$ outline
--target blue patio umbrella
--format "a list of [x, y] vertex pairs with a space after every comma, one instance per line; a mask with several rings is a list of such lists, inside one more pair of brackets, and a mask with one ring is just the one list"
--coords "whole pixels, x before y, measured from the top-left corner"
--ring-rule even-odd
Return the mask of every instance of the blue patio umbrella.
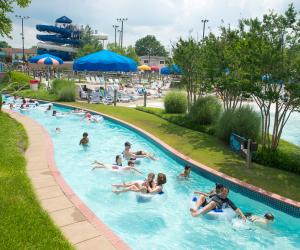
[[166, 67], [161, 68], [161, 69], [160, 73], [164, 75], [173, 74], [180, 74], [181, 72], [181, 70], [179, 66], [175, 64], [174, 63], [171, 67], [171, 68], [166, 66]]
[[101, 51], [93, 53], [75, 60], [74, 64], [73, 65], [73, 70], [80, 71], [101, 71], [108, 72], [106, 71], [123, 72], [133, 72], [137, 71], [137, 63], [133, 60], [132, 59], [113, 52], [111, 51], [105, 50], [101, 50]]
[[48, 65], [57, 65], [62, 64], [64, 63], [62, 59], [58, 57], [48, 54], [43, 54], [41, 55], [40, 55], [30, 58], [29, 61], [31, 63], [43, 64]]

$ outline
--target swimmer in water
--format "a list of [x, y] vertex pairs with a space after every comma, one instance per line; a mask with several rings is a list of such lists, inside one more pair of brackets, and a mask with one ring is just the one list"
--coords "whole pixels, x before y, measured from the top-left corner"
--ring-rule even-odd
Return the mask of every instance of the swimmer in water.
[[61, 129], [57, 127], [56, 129], [55, 127], [55, 132], [57, 133], [61, 133]]
[[[122, 164], [122, 159], [121, 155], [116, 155], [115, 159], [115, 163], [111, 165], [113, 165], [120, 166], [121, 168]], [[101, 167], [102, 169], [103, 163], [100, 162], [96, 160], [92, 163], [94, 164], [102, 166]], [[98, 167], [96, 166], [91, 170], [93, 170]]]
[[84, 132], [83, 134], [83, 138], [80, 140], [79, 145], [84, 145], [82, 146], [88, 145], [89, 142], [88, 133]]
[[245, 213], [245, 217], [250, 221], [256, 224], [260, 224], [265, 225], [270, 223], [274, 221], [275, 217], [270, 213], [266, 213], [263, 217], [256, 215], [253, 214], [248, 212], [249, 213]]
[[138, 181], [120, 184], [112, 184], [113, 187], [118, 188], [124, 188], [120, 190], [118, 190], [116, 189], [111, 191], [117, 194], [130, 191], [135, 192], [145, 193], [149, 193], [148, 189], [151, 187], [152, 188], [154, 188], [155, 184], [154, 177], [155, 179], [155, 174], [153, 173], [149, 173], [146, 180], [142, 181]]
[[113, 171], [119, 171], [117, 170], [124, 171], [129, 171], [127, 170], [131, 171], [132, 170], [140, 174], [142, 174], [141, 172], [137, 170], [134, 166], [134, 162], [132, 161], [128, 161], [128, 166], [124, 166], [124, 167], [122, 166], [106, 164], [98, 162], [97, 161], [97, 166], [92, 169], [93, 171], [96, 168], [103, 168]]
[[184, 167], [184, 171], [181, 173], [180, 173], [179, 177], [188, 178], [190, 177], [191, 167], [192, 166], [187, 165]]
[[135, 152], [130, 151], [131, 147], [131, 143], [129, 142], [125, 142], [124, 146], [126, 147], [122, 153], [124, 158], [128, 160], [136, 160], [138, 158], [148, 158], [152, 160], [157, 160], [154, 157], [147, 153], [143, 151], [139, 151]]
[[113, 187], [118, 188], [127, 188], [133, 186], [137, 187], [136, 188], [142, 192], [147, 192], [149, 185], [152, 189], [153, 188], [155, 184], [154, 177], [155, 179], [155, 174], [153, 173], [148, 173], [147, 177], [143, 182], [142, 180], [140, 181], [127, 182], [123, 182], [123, 184], [112, 184]]

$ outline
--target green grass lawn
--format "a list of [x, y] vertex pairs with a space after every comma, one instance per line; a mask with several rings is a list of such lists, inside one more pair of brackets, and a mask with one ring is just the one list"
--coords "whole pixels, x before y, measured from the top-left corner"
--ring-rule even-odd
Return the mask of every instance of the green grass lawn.
[[38, 202], [34, 193], [29, 179], [26, 174], [25, 165], [26, 167], [26, 161], [23, 154], [28, 144], [28, 140], [24, 129], [21, 124], [12, 119], [6, 114], [0, 112], [0, 220], [0, 230], [1, 234], [0, 239], [0, 249], [74, 249], [63, 236], [59, 230], [52, 222], [46, 212], [43, 211]]
[[256, 164], [250, 169], [245, 168], [244, 160], [229, 150], [227, 146], [223, 144], [216, 138], [207, 134], [182, 127], [169, 122], [152, 114], [147, 113], [131, 108], [107, 106], [98, 104], [76, 103], [70, 103], [70, 104], [98, 111], [110, 115], [128, 122], [139, 127], [152, 134], [182, 153], [197, 161], [217, 170], [234, 177], [270, 191], [295, 200], [300, 201], [300, 175], [277, 169]]

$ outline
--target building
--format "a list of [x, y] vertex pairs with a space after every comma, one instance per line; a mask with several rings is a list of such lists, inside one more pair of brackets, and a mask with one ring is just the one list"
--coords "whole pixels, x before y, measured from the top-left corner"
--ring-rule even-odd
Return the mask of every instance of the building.
[[166, 66], [166, 57], [160, 56], [140, 56], [140, 61], [141, 65], [155, 66], [159, 66], [157, 67], [161, 68], [163, 67]]
[[[22, 48], [0, 48], [0, 61], [11, 63], [9, 62], [15, 63], [13, 62], [18, 62], [23, 59], [23, 52]], [[27, 60], [34, 56], [36, 56], [36, 49], [24, 49], [24, 51], [25, 59]]]

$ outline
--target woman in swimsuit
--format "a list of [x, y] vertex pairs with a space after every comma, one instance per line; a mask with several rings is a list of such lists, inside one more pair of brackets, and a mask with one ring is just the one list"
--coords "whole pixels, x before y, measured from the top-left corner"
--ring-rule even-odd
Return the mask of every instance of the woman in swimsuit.
[[[153, 188], [155, 184], [154, 177], [155, 179], [155, 174], [153, 173], [149, 173], [147, 177], [148, 178], [143, 181], [137, 181], [120, 184], [112, 184], [113, 187], [120, 188], [125, 188], [121, 191], [124, 192], [131, 191], [138, 192], [142, 192], [144, 193], [148, 191], [148, 186], [152, 188]], [[118, 190], [114, 191], [113, 189], [113, 192], [118, 193]]]

